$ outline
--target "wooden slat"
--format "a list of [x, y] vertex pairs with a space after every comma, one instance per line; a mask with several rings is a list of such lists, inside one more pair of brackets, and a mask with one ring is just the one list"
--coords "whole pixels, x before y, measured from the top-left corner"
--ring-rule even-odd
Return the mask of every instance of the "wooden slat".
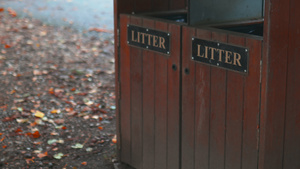
[[133, 5], [135, 2], [135, 0], [125, 0], [127, 1], [122, 0], [118, 0], [117, 3], [118, 7], [116, 8], [118, 9], [117, 14], [126, 13], [126, 14], [130, 14], [135, 11], [134, 10], [135, 5]]
[[194, 122], [194, 115], [195, 109], [194, 105], [195, 101], [195, 62], [191, 62], [191, 57], [192, 53], [191, 49], [192, 43], [192, 37], [195, 36], [195, 29], [190, 28], [186, 27], [183, 27], [182, 42], [183, 42], [182, 47], [182, 145], [181, 149], [182, 155], [182, 164], [181, 168], [186, 169], [194, 169], [194, 162], [195, 158], [194, 155], [195, 143], [194, 134], [195, 136], [194, 127], [195, 127]]
[[[210, 134], [210, 169], [217, 169], [224, 168], [225, 142], [225, 131], [226, 109], [226, 88], [227, 71], [221, 68], [211, 67], [211, 101]], [[214, 32], [212, 34], [212, 40], [222, 42], [227, 42], [227, 36], [228, 35]]]
[[300, 106], [299, 102], [300, 98], [300, 75], [299, 77], [300, 68], [299, 63], [300, 65], [300, 43], [299, 39], [300, 35], [300, 21], [299, 23], [300, 14], [299, 10], [300, 6], [300, 1], [296, 0], [291, 0], [290, 13], [289, 35], [288, 64], [287, 90], [286, 112], [285, 129], [285, 137], [283, 169], [300, 169], [300, 159], [299, 161], [300, 153]]
[[262, 78], [262, 112], [261, 121], [262, 125], [261, 128], [260, 161], [259, 168], [262, 169], [270, 168], [274, 169], [278, 169], [282, 168], [283, 150], [285, 109], [286, 105], [285, 101], [286, 97], [286, 78], [287, 64], [288, 42], [288, 32], [287, 25], [289, 25], [289, 1], [270, 0], [266, 1], [264, 41], [264, 47], [263, 66], [264, 68]]
[[[180, 102], [180, 75], [181, 65], [180, 61], [181, 53], [181, 26], [173, 24], [169, 24], [169, 29], [171, 40], [170, 55], [168, 58], [168, 113], [167, 117], [168, 119], [167, 148], [167, 169], [180, 169], [180, 141], [180, 107], [181, 109]], [[177, 67], [173, 70], [173, 65]]]
[[134, 12], [136, 13], [149, 12], [153, 12], [153, 2], [150, 0], [135, 0], [135, 5], [134, 5], [135, 7]]
[[121, 15], [120, 18], [120, 73], [121, 89], [122, 91], [120, 95], [120, 129], [121, 134], [120, 138], [121, 148], [121, 161], [130, 164], [131, 162], [131, 129], [130, 131], [131, 123], [131, 118], [130, 120], [131, 114], [130, 115], [131, 110], [130, 106], [131, 104], [131, 100], [129, 99], [131, 96], [130, 79], [130, 53], [130, 49], [128, 45], [127, 44], [127, 25], [129, 22], [129, 17], [126, 15]]
[[169, 10], [186, 9], [186, 7], [187, 1], [185, 0], [169, 0], [170, 2], [169, 1], [170, 6]]
[[[143, 50], [143, 169], [153, 169], [154, 167], [154, 137], [155, 139], [154, 130], [155, 125], [154, 116], [154, 111], [155, 103], [154, 99], [155, 85], [154, 87], [155, 81], [155, 59], [154, 52], [146, 50]], [[155, 24], [153, 20], [143, 19], [143, 26], [149, 28], [154, 28], [154, 24]]]
[[[200, 63], [196, 63], [195, 80], [195, 123], [195, 158], [194, 163], [195, 169], [209, 169], [209, 135], [210, 113], [210, 105], [211, 107], [210, 98], [210, 66]], [[207, 40], [211, 40], [211, 33], [210, 31], [198, 29], [197, 32], [197, 38]]]
[[120, 104], [119, 99], [120, 101], [119, 89], [120, 85], [119, 83], [120, 79], [119, 72], [120, 68], [119, 67], [120, 63], [119, 56], [119, 37], [118, 33], [119, 27], [119, 16], [117, 13], [118, 8], [117, 4], [117, 0], [114, 0], [114, 40], [115, 46], [114, 44], [115, 64], [115, 92], [116, 100], [115, 98], [116, 108], [116, 112], [115, 110], [116, 116], [116, 127], [117, 141], [117, 158], [120, 159], [121, 159], [120, 155], [120, 151], [119, 151], [121, 146], [120, 137], [121, 139], [120, 126], [121, 128], [120, 121]]
[[[158, 54], [156, 54], [155, 57], [155, 124], [155, 168], [159, 169], [162, 168], [166, 168], [167, 156], [167, 125], [168, 119], [167, 121], [168, 104], [167, 99], [168, 101], [168, 92], [167, 88], [168, 84], [168, 70], [167, 68], [168, 64], [167, 59], [164, 55]], [[168, 28], [167, 23], [160, 22], [156, 22], [156, 26], [155, 24], [156, 29], [163, 31], [167, 31]]]
[[[227, 103], [226, 109], [227, 107], [226, 114], [226, 140], [225, 151], [225, 169], [240, 169], [241, 165], [241, 161], [242, 139], [243, 120], [244, 92], [244, 75], [232, 71], [228, 71], [227, 76], [227, 100], [226, 105]], [[228, 37], [228, 43], [234, 45], [245, 46], [245, 38], [241, 37], [230, 35]]]
[[[183, 111], [182, 118], [182, 168], [194, 168], [193, 164], [194, 160], [194, 122], [194, 87], [194, 72], [195, 63], [191, 62], [191, 47], [190, 49], [191, 44], [191, 40], [195, 33], [195, 29], [183, 27], [183, 44], [182, 48], [183, 52], [182, 65], [183, 70], [182, 71], [182, 98], [183, 98], [182, 103], [182, 113]], [[189, 74], [185, 72], [188, 70]]]
[[245, 81], [244, 98], [244, 106], [243, 129], [243, 138], [242, 161], [242, 169], [252, 169], [257, 168], [258, 160], [257, 162], [258, 156], [258, 148], [257, 150], [258, 144], [259, 124], [260, 100], [260, 63], [262, 52], [262, 42], [258, 40], [248, 39], [246, 41], [246, 45], [249, 49], [249, 71]]
[[[132, 143], [131, 144], [131, 165], [135, 167], [136, 168], [141, 168], [142, 166], [142, 144], [143, 146], [142, 131], [143, 120], [142, 113], [142, 97], [143, 99], [142, 92], [142, 70], [143, 72], [142, 65], [142, 50], [135, 47], [131, 47], [130, 57], [131, 61], [130, 69], [131, 95], [130, 94], [131, 104], [131, 139]], [[141, 18], [131, 16], [131, 20], [130, 23], [136, 25], [142, 25], [142, 21]]]
[[160, 0], [153, 0], [153, 10], [156, 11], [162, 11], [166, 10], [166, 12], [169, 8], [169, 1], [167, 0], [162, 0], [164, 1]]

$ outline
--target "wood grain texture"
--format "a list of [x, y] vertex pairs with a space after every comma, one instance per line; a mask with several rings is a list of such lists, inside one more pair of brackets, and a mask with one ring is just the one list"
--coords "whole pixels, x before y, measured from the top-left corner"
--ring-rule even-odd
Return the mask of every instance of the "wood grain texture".
[[[227, 75], [227, 71], [223, 69], [212, 67], [211, 70], [211, 115], [210, 120], [211, 118], [210, 125], [210, 169], [217, 169], [224, 168], [224, 164], [225, 160], [224, 158], [225, 154], [225, 138], [226, 112], [226, 97], [227, 81], [226, 83]], [[220, 42], [227, 42], [227, 35], [222, 33], [212, 32], [212, 40]]]
[[[210, 144], [209, 140], [210, 132], [210, 109], [211, 105], [210, 98], [211, 98], [210, 93], [211, 91], [210, 86], [210, 82], [211, 70], [210, 66], [200, 63], [196, 63], [195, 78], [195, 130], [195, 158], [194, 163], [195, 169], [209, 169], [209, 148]], [[198, 38], [206, 40], [211, 40], [212, 32], [205, 30], [197, 29], [196, 36]]]
[[120, 18], [120, 77], [121, 89], [122, 91], [120, 95], [120, 130], [121, 134], [120, 136], [121, 150], [121, 154], [120, 152], [122, 162], [124, 162], [130, 164], [131, 162], [131, 107], [131, 102], [130, 97], [131, 99], [130, 75], [131, 58], [130, 55], [130, 48], [127, 43], [127, 24], [130, 20], [129, 16], [125, 15], [121, 15]]
[[182, 74], [182, 151], [181, 149], [182, 155], [182, 168], [187, 169], [194, 169], [194, 163], [195, 159], [194, 155], [195, 143], [195, 130], [194, 132], [195, 126], [194, 122], [195, 116], [195, 78], [195, 62], [191, 61], [192, 50], [191, 52], [192, 37], [195, 36], [195, 29], [191, 29], [187, 27], [183, 27], [183, 34], [182, 41], [184, 42], [182, 48], [182, 69], [183, 67]]
[[187, 8], [187, 1], [185, 0], [168, 0], [170, 1], [169, 4], [170, 4], [169, 6], [169, 10], [172, 10], [185, 9]]
[[286, 88], [288, 48], [288, 33], [287, 25], [289, 25], [289, 8], [290, 1], [270, 0], [266, 2], [266, 6], [264, 32], [264, 43], [263, 66], [264, 68], [262, 76], [262, 99], [261, 128], [260, 156], [259, 169], [278, 169], [282, 168], [283, 163], [284, 127], [286, 103], [285, 104], [286, 96]]
[[[163, 55], [159, 54], [155, 54], [155, 124], [155, 168], [159, 169], [160, 168], [167, 168], [167, 131], [168, 121], [167, 117], [168, 107], [168, 88], [167, 90], [168, 82], [168, 63], [167, 58]], [[167, 23], [157, 21], [155, 25], [156, 30], [167, 31], [168, 27]]]
[[[226, 129], [225, 162], [225, 169], [240, 169], [241, 165], [242, 140], [243, 120], [244, 93], [244, 82], [245, 76], [233, 71], [228, 71], [227, 76], [227, 87], [226, 116]], [[228, 43], [241, 46], [245, 46], [245, 38], [237, 36], [232, 35], [228, 35]]]
[[262, 41], [258, 40], [250, 39], [246, 39], [246, 45], [249, 49], [249, 71], [247, 77], [245, 81], [244, 98], [243, 123], [243, 144], [241, 158], [242, 156], [242, 169], [256, 169], [258, 164], [258, 152], [259, 126], [260, 104], [260, 62], [262, 55]]
[[135, 8], [134, 11], [136, 13], [150, 12], [153, 11], [154, 6], [152, 5], [154, 5], [152, 1], [153, 0], [135, 0], [134, 4], [133, 4]]
[[300, 106], [299, 102], [300, 98], [300, 74], [299, 76], [300, 68], [300, 56], [299, 58], [300, 52], [300, 43], [299, 39], [300, 35], [300, 24], [299, 20], [300, 16], [299, 7], [300, 9], [300, 1], [295, 0], [291, 0], [290, 11], [289, 37], [288, 62], [287, 87], [286, 111], [285, 128], [285, 137], [284, 154], [283, 169], [296, 169], [300, 168], [300, 159], [299, 161], [300, 153]]
[[121, 136], [120, 129], [121, 125], [120, 124], [120, 101], [120, 94], [119, 96], [120, 88], [119, 90], [120, 84], [120, 78], [119, 74], [120, 66], [119, 68], [120, 63], [119, 56], [119, 45], [120, 45], [118, 32], [120, 28], [119, 25], [119, 17], [117, 13], [118, 9], [117, 6], [117, 0], [114, 0], [114, 41], [115, 43], [114, 48], [115, 70], [115, 92], [116, 100], [115, 98], [116, 106], [116, 112], [115, 110], [116, 116], [116, 125], [117, 143], [117, 159], [121, 160], [120, 159], [120, 154], [121, 144], [120, 140]]
[[[142, 108], [143, 104], [142, 99], [143, 98], [142, 93], [142, 74], [143, 70], [142, 65], [142, 50], [138, 48], [132, 47], [131, 46], [130, 53], [130, 61], [131, 59], [130, 68], [130, 81], [131, 87], [130, 92], [131, 90], [130, 98], [131, 102], [131, 159], [131, 165], [136, 168], [141, 168], [142, 166], [142, 148], [143, 142], [142, 131], [143, 121]], [[142, 19], [138, 17], [131, 16], [131, 18], [130, 23], [136, 25], [141, 26], [142, 24]]]
[[[154, 99], [155, 97], [154, 93], [155, 91], [155, 56], [154, 52], [146, 50], [143, 50], [143, 169], [153, 169], [154, 167], [154, 151], [155, 145], [154, 143], [155, 135], [154, 131], [155, 127], [155, 123], [154, 119], [155, 111], [154, 113], [155, 103]], [[147, 19], [143, 19], [143, 26], [149, 28], [154, 28], [155, 26], [155, 21]]]
[[170, 56], [168, 56], [168, 113], [167, 117], [168, 121], [167, 131], [168, 129], [167, 138], [167, 169], [180, 169], [180, 126], [180, 115], [181, 103], [180, 99], [181, 93], [180, 87], [181, 65], [180, 60], [181, 62], [181, 26], [174, 24], [169, 24], [169, 29], [171, 41], [171, 47]]

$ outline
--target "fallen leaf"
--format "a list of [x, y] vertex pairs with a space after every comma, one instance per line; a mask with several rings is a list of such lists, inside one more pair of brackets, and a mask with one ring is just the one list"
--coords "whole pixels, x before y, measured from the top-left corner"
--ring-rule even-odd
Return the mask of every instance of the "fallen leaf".
[[0, 8], [0, 12], [4, 12], [4, 8]]
[[98, 28], [90, 28], [89, 31], [103, 32], [108, 33], [113, 33], [111, 32], [113, 31], [104, 29]]
[[42, 118], [46, 115], [40, 111], [36, 110], [34, 116], [37, 117]]
[[83, 145], [79, 143], [74, 144], [76, 145], [70, 146], [75, 149], [79, 149], [83, 148]]
[[0, 141], [1, 142], [3, 142], [5, 138], [4, 136]]
[[117, 136], [115, 135], [112, 140], [112, 142], [116, 144], [117, 142]]
[[4, 46], [6, 49], [11, 48], [11, 46], [7, 44]]
[[98, 128], [101, 130], [103, 130], [103, 127], [99, 126]]
[[16, 17], [17, 15], [17, 14], [13, 9], [9, 8], [7, 10], [9, 14], [13, 17]]
[[57, 142], [57, 139], [50, 139], [52, 140], [48, 140], [47, 142], [50, 146], [51, 145]]
[[2, 134], [4, 133], [0, 133], [0, 136], [4, 135]]
[[4, 149], [7, 148], [7, 145], [5, 145], [1, 147]]
[[19, 123], [24, 123], [29, 122], [29, 119], [17, 119], [15, 120]]
[[63, 119], [56, 119], [53, 121], [57, 124], [63, 124], [65, 120]]
[[56, 154], [52, 157], [56, 159], [60, 159], [65, 155], [63, 153], [59, 153], [57, 154]]
[[61, 113], [61, 110], [57, 109], [55, 109], [50, 112], [53, 114], [57, 114]]
[[37, 155], [37, 157], [42, 158], [48, 156], [48, 152], [44, 152], [46, 153], [41, 153]]
[[38, 138], [42, 136], [40, 135], [39, 131], [34, 131], [36, 132], [32, 133], [32, 137], [34, 138]]
[[87, 162], [83, 162], [80, 164], [84, 165], [87, 165]]
[[17, 128], [15, 131], [15, 133], [19, 133], [24, 131], [20, 128]]

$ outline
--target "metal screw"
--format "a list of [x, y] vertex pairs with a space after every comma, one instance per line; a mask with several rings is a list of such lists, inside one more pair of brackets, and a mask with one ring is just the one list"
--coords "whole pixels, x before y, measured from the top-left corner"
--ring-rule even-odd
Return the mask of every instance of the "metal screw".
[[132, 14], [135, 14], [135, 12], [132, 12]]
[[129, 27], [128, 23], [127, 26], [128, 27]]
[[148, 46], [145, 47], [148, 49]]
[[248, 52], [248, 49], [245, 49], [245, 52]]
[[126, 42], [129, 44], [129, 41]]
[[167, 35], [170, 36], [169, 32]]
[[169, 51], [167, 51], [167, 54], [169, 54]]
[[217, 63], [217, 66], [219, 66], [219, 63]]
[[247, 70], [244, 70], [244, 72], [247, 72]]
[[191, 58], [194, 60], [194, 57]]
[[147, 28], [146, 31], [149, 31]]
[[220, 46], [220, 43], [217, 43], [217, 46]]
[[194, 38], [191, 39], [194, 40]]

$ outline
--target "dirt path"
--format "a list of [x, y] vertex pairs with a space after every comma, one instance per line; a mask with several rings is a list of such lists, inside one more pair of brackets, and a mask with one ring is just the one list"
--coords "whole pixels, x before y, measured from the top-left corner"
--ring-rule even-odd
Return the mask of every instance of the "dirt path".
[[108, 169], [113, 168], [112, 159], [116, 157], [114, 140], [115, 132], [114, 74], [113, 45], [113, 40], [90, 37], [86, 37], [70, 29], [45, 26], [39, 21], [32, 19], [21, 19], [13, 16], [13, 11], [10, 16], [5, 7], [4, 12], [0, 12], [0, 118], [0, 168], [72, 168]]

